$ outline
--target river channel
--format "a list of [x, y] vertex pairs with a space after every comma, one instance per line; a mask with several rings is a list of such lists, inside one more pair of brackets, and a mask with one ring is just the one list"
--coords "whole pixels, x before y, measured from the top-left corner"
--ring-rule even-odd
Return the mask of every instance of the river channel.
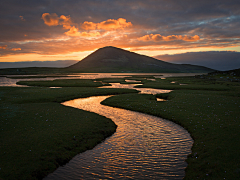
[[[110, 96], [94, 96], [96, 97], [82, 98], [73, 100], [62, 103], [63, 105], [81, 109], [102, 115], [113, 120], [118, 127], [115, 133], [104, 141], [91, 150], [86, 151], [77, 155], [68, 163], [47, 176], [44, 180], [65, 180], [69, 179], [73, 180], [82, 179], [182, 179], [185, 174], [184, 170], [188, 164], [184, 161], [191, 152], [191, 149], [193, 141], [188, 132], [180, 126], [170, 121], [153, 116], [145, 114], [122, 109], [105, 106], [99, 103]], [[167, 92], [164, 90], [157, 90], [160, 92]], [[150, 93], [151, 89], [144, 92]], [[119, 84], [115, 84], [115, 86], [119, 86]], [[153, 95], [156, 90], [154, 90]]]

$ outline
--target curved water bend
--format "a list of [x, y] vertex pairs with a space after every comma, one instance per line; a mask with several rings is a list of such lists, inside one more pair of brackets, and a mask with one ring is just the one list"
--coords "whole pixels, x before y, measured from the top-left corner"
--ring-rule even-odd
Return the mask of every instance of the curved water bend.
[[97, 97], [83, 98], [69, 101], [62, 103], [65, 105], [97, 113], [112, 119], [118, 126], [115, 134], [108, 138], [102, 143], [98, 145], [93, 149], [77, 155], [69, 163], [64, 166], [59, 168], [53, 173], [48, 175], [45, 179], [100, 179], [182, 179], [184, 176], [184, 170], [187, 165], [185, 161], [190, 151], [193, 142], [188, 132], [180, 126], [169, 121], [153, 116], [145, 114], [122, 109], [105, 106], [99, 103], [110, 96], [99, 96]]

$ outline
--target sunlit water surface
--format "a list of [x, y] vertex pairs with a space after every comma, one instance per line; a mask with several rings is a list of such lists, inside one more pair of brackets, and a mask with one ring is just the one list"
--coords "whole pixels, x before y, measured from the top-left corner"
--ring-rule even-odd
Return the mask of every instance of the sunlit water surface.
[[145, 114], [122, 109], [105, 106], [99, 103], [110, 96], [98, 96], [96, 97], [82, 98], [69, 101], [62, 103], [63, 105], [77, 108], [97, 113], [113, 120], [118, 127], [115, 133], [93, 149], [77, 155], [68, 163], [64, 166], [59, 168], [54, 172], [46, 177], [45, 180], [50, 179], [58, 180], [77, 179], [182, 179], [184, 176], [184, 170], [188, 164], [184, 161], [191, 152], [191, 147], [193, 142], [188, 132], [180, 126], [169, 121], [153, 116]]
[[140, 91], [141, 94], [154, 94], [152, 95], [163, 93], [168, 93], [172, 91], [172, 90], [155, 89], [151, 88], [138, 88], [134, 86], [141, 85], [143, 84], [128, 84], [112, 83], [108, 83], [112, 85], [110, 86], [103, 86], [98, 88], [118, 88], [133, 89]]

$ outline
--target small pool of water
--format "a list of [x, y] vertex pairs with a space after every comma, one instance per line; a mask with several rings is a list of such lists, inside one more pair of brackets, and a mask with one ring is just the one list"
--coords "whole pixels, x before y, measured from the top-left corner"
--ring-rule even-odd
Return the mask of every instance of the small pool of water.
[[133, 80], [127, 80], [127, 79], [124, 81], [129, 82], [135, 82], [133, 83], [137, 82], [135, 83], [141, 83], [141, 81]]
[[48, 87], [53, 89], [58, 88], [63, 88], [61, 87]]
[[156, 100], [161, 102], [166, 101], [167, 101], [167, 100], [159, 98], [156, 98]]

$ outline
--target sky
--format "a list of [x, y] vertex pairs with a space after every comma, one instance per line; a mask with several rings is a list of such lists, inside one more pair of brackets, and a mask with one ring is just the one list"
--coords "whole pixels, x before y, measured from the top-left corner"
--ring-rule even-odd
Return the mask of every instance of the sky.
[[82, 59], [99, 48], [106, 46], [113, 46], [150, 56], [182, 54], [193, 52], [202, 52], [215, 51], [228, 53], [228, 51], [236, 52], [240, 52], [240, 0], [234, 0], [169, 0], [82, 0], [28, 0], [24, 1], [16, 0], [1, 0], [0, 5], [0, 62], [37, 61], [78, 60]]

